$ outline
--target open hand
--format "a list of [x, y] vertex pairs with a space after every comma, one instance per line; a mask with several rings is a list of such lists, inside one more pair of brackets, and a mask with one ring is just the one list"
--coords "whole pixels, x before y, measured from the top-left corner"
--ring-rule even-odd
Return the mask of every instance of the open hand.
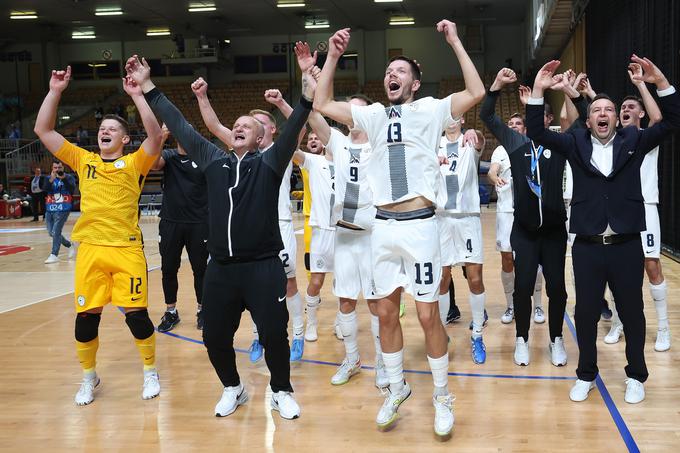
[[52, 70], [49, 86], [50, 90], [57, 91], [55, 92], [61, 93], [65, 90], [69, 83], [71, 78], [71, 67], [67, 66], [66, 70]]

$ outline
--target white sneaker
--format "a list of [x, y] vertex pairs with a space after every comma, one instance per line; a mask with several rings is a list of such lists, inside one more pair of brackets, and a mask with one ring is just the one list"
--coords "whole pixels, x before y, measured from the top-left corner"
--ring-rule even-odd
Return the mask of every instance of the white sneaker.
[[220, 400], [215, 407], [215, 416], [220, 417], [224, 417], [230, 415], [236, 410], [238, 406], [245, 404], [248, 399], [248, 395], [242, 384], [237, 385], [239, 386], [224, 387], [223, 394]]
[[375, 369], [375, 386], [380, 389], [388, 388], [389, 384], [389, 380], [385, 366], [381, 358], [376, 362]]
[[525, 341], [523, 337], [517, 337], [516, 342], [514, 356], [514, 361], [516, 365], [523, 366], [527, 366], [530, 362], [530, 355], [528, 345]]
[[434, 430], [436, 435], [441, 436], [446, 436], [450, 434], [453, 428], [454, 424], [453, 404], [455, 397], [451, 394], [447, 394], [449, 395], [433, 397], [433, 404], [435, 409]]
[[539, 306], [534, 309], [534, 322], [538, 324], [541, 324], [545, 322], [545, 315], [543, 309]]
[[100, 383], [99, 377], [95, 374], [94, 378], [90, 379], [85, 378], [82, 383], [78, 392], [75, 397], [75, 401], [76, 405], [82, 406], [87, 405], [93, 402], [94, 398], [94, 390]]
[[377, 415], [376, 422], [380, 429], [387, 429], [397, 418], [397, 412], [400, 406], [411, 394], [410, 386], [405, 381], [402, 390], [396, 394], [392, 393], [389, 387], [385, 390], [386, 398]]
[[619, 342], [620, 338], [623, 334], [623, 325], [619, 323], [612, 323], [610, 330], [604, 338], [604, 342], [607, 344], [614, 344]]
[[75, 244], [76, 243], [72, 243], [71, 247], [69, 247], [68, 258], [70, 260], [74, 259], [76, 256], [77, 252], [77, 248]]
[[507, 324], [511, 323], [514, 318], [514, 308], [509, 306], [501, 317], [501, 321], [503, 324]]
[[588, 398], [588, 394], [595, 386], [595, 381], [585, 381], [577, 379], [570, 392], [569, 396], [571, 400], [575, 402], [579, 402], [583, 401]]
[[45, 259], [44, 264], [50, 264], [57, 263], [60, 261], [58, 257], [59, 256], [53, 255], [55, 254], [50, 254], [46, 260]]
[[633, 378], [629, 378], [624, 381], [627, 383], [624, 400], [630, 404], [636, 404], [642, 402], [645, 398], [645, 392], [643, 383]]
[[662, 352], [669, 350], [671, 346], [671, 338], [670, 331], [668, 327], [662, 329], [658, 329], [657, 334], [656, 342], [654, 347], [655, 351]]
[[160, 393], [161, 388], [160, 387], [159, 377], [157, 371], [153, 370], [154, 371], [144, 371], [144, 381], [143, 386], [142, 399], [146, 400], [151, 399], [157, 397]]
[[308, 321], [305, 332], [305, 336], [304, 337], [306, 341], [312, 342], [317, 341], [318, 337], [317, 330], [317, 325], [316, 321], [312, 322]]
[[271, 405], [273, 410], [279, 411], [281, 417], [290, 420], [298, 418], [300, 415], [300, 409], [291, 392], [281, 391], [272, 394]]
[[355, 363], [350, 363], [348, 359], [345, 358], [335, 374], [331, 377], [331, 385], [342, 385], [347, 383], [353, 375], [359, 373], [361, 365], [359, 358]]
[[564, 345], [564, 340], [561, 336], [555, 338], [555, 341], [550, 343], [549, 348], [551, 355], [551, 361], [554, 366], [563, 366], [567, 364], [567, 354]]

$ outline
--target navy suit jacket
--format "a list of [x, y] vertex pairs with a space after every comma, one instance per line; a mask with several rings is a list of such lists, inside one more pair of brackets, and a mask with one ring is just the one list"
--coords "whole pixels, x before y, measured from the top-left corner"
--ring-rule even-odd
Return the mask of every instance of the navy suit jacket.
[[563, 134], [545, 129], [543, 121], [543, 105], [526, 105], [527, 134], [533, 141], [565, 156], [571, 164], [573, 175], [573, 194], [571, 204], [570, 232], [579, 235], [597, 235], [603, 233], [608, 225], [618, 234], [637, 233], [646, 229], [644, 209], [640, 180], [640, 167], [646, 153], [658, 146], [674, 129], [680, 127], [680, 92], [658, 98], [663, 117], [662, 121], [649, 128], [641, 130], [631, 126], [617, 130], [613, 140], [613, 165], [611, 175], [605, 176], [591, 164], [593, 148], [590, 130], [584, 129], [569, 130]]

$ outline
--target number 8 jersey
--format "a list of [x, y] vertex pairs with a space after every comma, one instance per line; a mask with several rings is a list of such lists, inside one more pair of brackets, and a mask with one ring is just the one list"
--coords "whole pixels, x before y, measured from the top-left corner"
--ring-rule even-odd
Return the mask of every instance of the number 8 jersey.
[[436, 204], [440, 178], [437, 151], [442, 132], [453, 120], [451, 116], [451, 96], [444, 99], [426, 97], [410, 103], [385, 107], [378, 102], [368, 106], [351, 105], [354, 126], [367, 132], [372, 150], [368, 171], [369, 184], [373, 193], [373, 200], [375, 207], [405, 201], [421, 196]]

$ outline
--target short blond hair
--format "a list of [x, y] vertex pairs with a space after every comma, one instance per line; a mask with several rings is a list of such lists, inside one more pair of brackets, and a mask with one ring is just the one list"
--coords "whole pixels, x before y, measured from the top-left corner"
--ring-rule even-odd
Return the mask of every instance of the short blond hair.
[[270, 112], [260, 109], [254, 109], [249, 112], [249, 115], [254, 117], [257, 114], [259, 114], [267, 116], [273, 125], [276, 126], [277, 125], [276, 121], [274, 117]]

